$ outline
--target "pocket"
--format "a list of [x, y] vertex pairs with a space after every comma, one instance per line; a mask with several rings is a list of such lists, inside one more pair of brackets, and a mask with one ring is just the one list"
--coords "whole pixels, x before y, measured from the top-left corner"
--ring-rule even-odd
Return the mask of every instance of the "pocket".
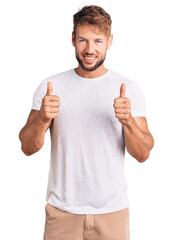
[[54, 207], [52, 207], [48, 202], [45, 207], [46, 219], [48, 219], [49, 217], [49, 219], [53, 217], [54, 215], [54, 210], [55, 212]]
[[49, 204], [47, 202], [45, 206], [45, 211], [46, 211]]

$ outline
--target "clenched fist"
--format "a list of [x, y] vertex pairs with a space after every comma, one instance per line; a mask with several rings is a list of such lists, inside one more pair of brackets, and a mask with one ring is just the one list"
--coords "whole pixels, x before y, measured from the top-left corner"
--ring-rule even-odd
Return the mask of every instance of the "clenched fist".
[[113, 107], [116, 109], [114, 110], [116, 114], [115, 115], [116, 119], [117, 117], [119, 121], [123, 124], [127, 124], [131, 117], [132, 117], [131, 112], [131, 108], [130, 99], [125, 97], [125, 90], [126, 86], [125, 83], [123, 83], [120, 88], [120, 97], [114, 99], [114, 102]]
[[51, 82], [48, 82], [47, 85], [47, 93], [43, 99], [42, 98], [42, 103], [41, 108], [39, 112], [40, 117], [44, 122], [48, 122], [54, 118], [58, 116], [58, 115], [60, 104], [59, 99], [60, 101], [60, 97], [55, 95], [51, 95], [53, 91], [53, 87]]

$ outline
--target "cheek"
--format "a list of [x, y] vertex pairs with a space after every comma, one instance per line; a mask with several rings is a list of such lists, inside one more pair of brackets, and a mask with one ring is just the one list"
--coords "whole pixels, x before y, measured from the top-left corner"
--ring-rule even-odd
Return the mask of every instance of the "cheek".
[[105, 47], [105, 46], [99, 49], [99, 55], [103, 57], [106, 55], [106, 51], [107, 51]]
[[107, 50], [108, 45], [106, 43], [103, 48], [104, 48], [104, 54]]
[[85, 48], [82, 46], [76, 46], [76, 52], [80, 54], [82, 54], [83, 53]]

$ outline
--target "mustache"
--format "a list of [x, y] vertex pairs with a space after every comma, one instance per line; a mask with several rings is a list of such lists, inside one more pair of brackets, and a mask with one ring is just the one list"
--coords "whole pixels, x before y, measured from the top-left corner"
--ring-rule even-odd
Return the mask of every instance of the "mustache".
[[92, 56], [96, 57], [98, 55], [85, 53], [82, 55], [88, 56]]

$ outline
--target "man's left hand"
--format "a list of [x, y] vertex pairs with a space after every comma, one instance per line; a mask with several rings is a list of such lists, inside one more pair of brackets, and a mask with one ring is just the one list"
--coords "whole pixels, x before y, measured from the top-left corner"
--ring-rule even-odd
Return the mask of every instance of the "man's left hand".
[[118, 119], [121, 123], [126, 125], [127, 124], [128, 124], [132, 117], [131, 112], [131, 106], [130, 99], [125, 97], [125, 91], [126, 85], [124, 82], [122, 85], [121, 83], [120, 92], [120, 97], [114, 99], [114, 102], [113, 107], [115, 108], [114, 112], [115, 110], [115, 117], [118, 118]]

